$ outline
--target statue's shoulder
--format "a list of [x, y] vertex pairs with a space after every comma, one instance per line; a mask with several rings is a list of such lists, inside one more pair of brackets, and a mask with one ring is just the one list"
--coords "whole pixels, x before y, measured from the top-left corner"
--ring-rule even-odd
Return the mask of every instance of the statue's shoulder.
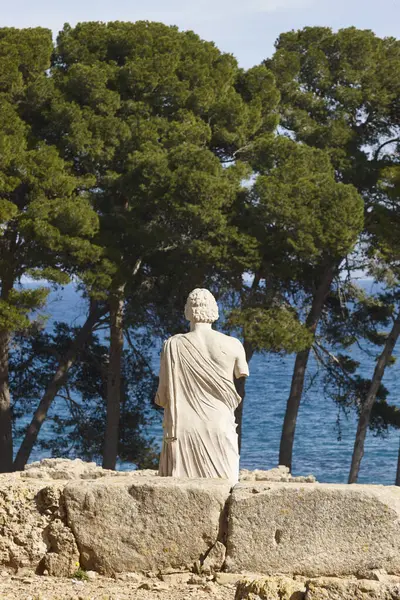
[[238, 349], [243, 348], [242, 342], [239, 339], [229, 335], [216, 331], [215, 332], [219, 338], [222, 343], [228, 344], [232, 347], [237, 347]]
[[182, 338], [186, 336], [186, 334], [180, 333], [174, 335], [169, 338], [168, 338], [167, 342], [173, 341], [177, 341]]
[[163, 350], [164, 350], [170, 346], [173, 346], [179, 343], [180, 338], [181, 338], [186, 334], [182, 334], [180, 333], [172, 336], [163, 342]]

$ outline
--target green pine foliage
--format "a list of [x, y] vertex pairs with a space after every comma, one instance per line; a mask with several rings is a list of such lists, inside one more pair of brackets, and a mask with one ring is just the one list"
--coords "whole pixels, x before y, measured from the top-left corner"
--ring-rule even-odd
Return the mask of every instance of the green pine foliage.
[[27, 317], [31, 311], [43, 305], [46, 293], [45, 288], [31, 292], [21, 291], [14, 287], [24, 275], [44, 278], [53, 283], [64, 283], [84, 265], [97, 259], [100, 251], [90, 241], [98, 230], [98, 217], [92, 209], [87, 195], [81, 192], [79, 178], [72, 174], [70, 164], [61, 158], [58, 150], [45, 139], [35, 135], [36, 104], [35, 91], [47, 86], [46, 72], [49, 68], [53, 49], [51, 33], [44, 29], [21, 30], [4, 28], [0, 30], [0, 278], [2, 295], [0, 313], [0, 331], [14, 331], [28, 327]]
[[[65, 160], [73, 159], [76, 176], [87, 178], [91, 202], [100, 219], [100, 231], [96, 240], [105, 250], [105, 258], [114, 266], [108, 284], [115, 290], [123, 279], [129, 287], [132, 273], [139, 259], [144, 270], [158, 260], [165, 264], [173, 250], [180, 245], [211, 260], [221, 238], [226, 243], [238, 232], [228, 228], [227, 213], [231, 210], [245, 173], [244, 168], [234, 163], [246, 146], [253, 143], [262, 134], [274, 132], [277, 122], [276, 106], [279, 98], [271, 72], [262, 66], [246, 72], [240, 69], [232, 55], [221, 53], [213, 43], [203, 41], [192, 32], [180, 32], [177, 28], [149, 22], [82, 23], [73, 28], [67, 25], [59, 35], [51, 73], [54, 93], [50, 85], [47, 96], [38, 90], [38, 110], [45, 115], [45, 123], [41, 123], [41, 134], [54, 141]], [[106, 282], [103, 275], [99, 283], [91, 270], [88, 285], [103, 287]]]

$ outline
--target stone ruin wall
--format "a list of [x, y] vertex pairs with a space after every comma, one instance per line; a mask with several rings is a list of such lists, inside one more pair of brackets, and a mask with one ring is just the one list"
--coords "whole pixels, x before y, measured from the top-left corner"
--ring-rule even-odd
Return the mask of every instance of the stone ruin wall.
[[282, 467], [268, 471], [242, 472], [241, 482], [232, 488], [226, 480], [159, 478], [154, 471], [118, 472], [106, 471], [92, 463], [51, 459], [28, 465], [24, 472], [0, 475], [0, 567], [17, 573], [27, 569], [43, 575], [70, 576], [78, 567], [110, 576], [119, 573], [165, 573], [181, 570], [200, 573], [241, 574], [255, 573], [286, 578], [353, 577], [376, 579], [374, 574], [382, 572], [400, 578], [400, 489], [395, 486], [319, 484], [312, 477], [294, 478]]

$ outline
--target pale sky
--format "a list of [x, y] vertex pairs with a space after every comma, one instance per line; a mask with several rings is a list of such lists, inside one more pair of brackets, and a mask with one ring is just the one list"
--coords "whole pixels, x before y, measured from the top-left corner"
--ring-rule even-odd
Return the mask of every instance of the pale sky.
[[195, 0], [0, 0], [0, 26], [28, 27], [39, 26], [47, 27], [57, 33], [66, 21], [72, 25], [82, 21], [103, 21], [120, 20], [124, 21], [149, 20], [178, 25], [180, 29], [192, 29], [204, 39], [214, 41], [221, 50], [233, 53], [241, 66], [247, 68], [272, 55], [274, 41], [281, 32], [317, 25], [328, 26], [336, 29], [353, 25], [363, 29], [371, 29], [378, 35], [400, 37], [400, 0]]

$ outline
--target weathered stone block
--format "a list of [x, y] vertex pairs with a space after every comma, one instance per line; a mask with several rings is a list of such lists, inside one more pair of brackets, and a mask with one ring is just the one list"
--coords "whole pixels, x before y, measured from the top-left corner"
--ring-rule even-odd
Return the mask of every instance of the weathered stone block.
[[[93, 462], [87, 462], [80, 459], [73, 459], [47, 458], [40, 461], [27, 464], [24, 470], [19, 474], [21, 478], [28, 479], [65, 480], [65, 481], [78, 479], [89, 480], [105, 477], [124, 477], [128, 474], [126, 472], [104, 469]], [[152, 470], [141, 470], [137, 471], [132, 471], [131, 474], [138, 477], [152, 475], [156, 475], [158, 471]]]
[[79, 554], [75, 539], [70, 529], [60, 520], [56, 520], [51, 522], [44, 534], [49, 547], [48, 551], [40, 564], [39, 572], [43, 572], [47, 571], [49, 575], [61, 577], [67, 577], [74, 573], [79, 565]]
[[225, 559], [226, 555], [226, 546], [218, 540], [207, 555], [201, 566], [201, 574], [210, 574], [215, 573], [221, 570], [224, 564]]
[[375, 581], [361, 580], [356, 581], [332, 579], [327, 578], [307, 582], [305, 600], [400, 600], [400, 584], [388, 584]]
[[309, 576], [355, 574], [361, 570], [385, 568], [388, 573], [400, 574], [400, 488], [388, 486], [324, 484], [266, 483], [239, 484], [234, 488], [229, 507], [226, 567], [229, 571], [238, 572], [252, 571], [268, 574], [297, 574]]
[[240, 482], [258, 481], [279, 482], [310, 483], [316, 483], [316, 477], [310, 474], [306, 476], [293, 476], [290, 472], [289, 468], [285, 466], [279, 465], [280, 466], [267, 470], [259, 470], [261, 469], [250, 470], [244, 469], [240, 470], [239, 479]]
[[236, 589], [235, 600], [304, 600], [305, 596], [305, 587], [303, 583], [284, 576], [278, 576], [274, 577], [270, 577], [253, 580], [252, 579], [239, 581]]
[[160, 569], [190, 567], [201, 558], [218, 539], [222, 515], [230, 490], [230, 484], [226, 480], [184, 479], [163, 478], [155, 476], [139, 477], [131, 475], [119, 478], [107, 477], [93, 481], [70, 482], [63, 490], [69, 525], [73, 532], [79, 548], [82, 567], [108, 574], [126, 571], [156, 571]]
[[15, 571], [26, 569], [41, 572], [46, 570], [51, 574], [70, 575], [76, 567], [79, 556], [73, 535], [63, 522], [62, 491], [63, 485], [55, 482], [32, 479], [28, 481], [22, 478], [17, 474], [0, 475], [0, 564]]

